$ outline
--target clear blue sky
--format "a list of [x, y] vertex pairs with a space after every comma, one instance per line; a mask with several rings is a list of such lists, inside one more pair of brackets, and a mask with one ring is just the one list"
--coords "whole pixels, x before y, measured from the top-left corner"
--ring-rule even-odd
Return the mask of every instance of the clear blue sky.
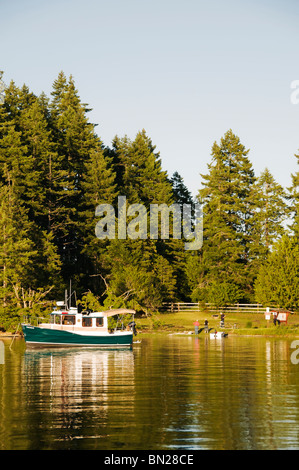
[[294, 155], [299, 150], [299, 106], [291, 103], [291, 82], [299, 79], [299, 0], [293, 0], [150, 0], [0, 0], [1, 69], [5, 72], [4, 81], [14, 80], [18, 87], [25, 83], [36, 95], [43, 91], [50, 96], [53, 82], [62, 69], [66, 75], [73, 75], [81, 99], [92, 107], [89, 120], [98, 124], [97, 131], [105, 145], [110, 146], [114, 135], [134, 137], [143, 127], [161, 154], [163, 168], [171, 175], [175, 170], [180, 173], [190, 191], [195, 195], [201, 184], [200, 173], [206, 173], [213, 142], [219, 140], [229, 128], [238, 135], [245, 146], [250, 149], [249, 155], [257, 175], [267, 166], [277, 181], [285, 187], [291, 184], [291, 174], [299, 171]]

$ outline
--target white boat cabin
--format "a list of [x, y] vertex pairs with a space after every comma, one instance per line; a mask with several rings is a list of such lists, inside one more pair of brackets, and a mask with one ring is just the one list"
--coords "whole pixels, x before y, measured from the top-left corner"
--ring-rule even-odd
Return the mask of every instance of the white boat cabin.
[[78, 313], [77, 308], [73, 308], [71, 307], [68, 311], [64, 310], [54, 310], [51, 314], [51, 319], [50, 323], [57, 325], [65, 325], [79, 327], [87, 327], [108, 329], [108, 317], [102, 312], [93, 312], [89, 314]]
[[118, 315], [130, 314], [134, 315], [136, 311], [125, 309], [113, 309], [101, 312], [94, 312], [86, 311], [78, 312], [78, 308], [74, 307], [65, 308], [64, 302], [57, 302], [57, 308], [56, 306], [50, 315], [50, 322], [49, 326], [52, 328], [71, 329], [91, 329], [104, 332], [108, 332], [108, 317]]

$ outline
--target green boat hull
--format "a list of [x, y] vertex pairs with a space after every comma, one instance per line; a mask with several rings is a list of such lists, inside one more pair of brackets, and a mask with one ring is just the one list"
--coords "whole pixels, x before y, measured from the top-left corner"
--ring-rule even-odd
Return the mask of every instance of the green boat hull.
[[112, 334], [96, 336], [94, 335], [81, 335], [67, 331], [45, 328], [22, 324], [22, 328], [26, 344], [33, 346], [51, 346], [55, 347], [82, 346], [112, 348], [118, 348], [131, 347], [133, 340], [133, 333], [129, 332], [121, 334]]

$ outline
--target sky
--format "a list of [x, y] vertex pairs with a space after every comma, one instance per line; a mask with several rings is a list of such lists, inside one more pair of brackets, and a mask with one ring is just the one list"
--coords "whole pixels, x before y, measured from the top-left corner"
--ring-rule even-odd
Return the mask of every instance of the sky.
[[144, 128], [160, 153], [163, 168], [170, 176], [176, 171], [183, 177], [185, 184], [194, 196], [202, 184], [201, 174], [208, 174], [207, 164], [211, 162], [211, 148], [230, 128], [237, 135], [246, 149], [250, 149], [249, 156], [257, 177], [267, 167], [277, 181], [285, 188], [291, 185], [291, 175], [299, 170], [294, 154], [299, 153], [299, 104], [291, 99], [293, 91], [291, 84], [299, 79], [299, 0], [101, 0], [0, 0], [0, 70], [4, 71], [3, 81], [8, 84], [12, 79], [17, 86], [27, 85], [31, 91], [38, 95], [43, 92], [50, 96], [53, 83], [60, 71], [73, 76], [81, 100], [92, 108], [88, 119], [98, 125], [96, 131], [105, 145], [110, 146], [114, 136], [134, 138]]

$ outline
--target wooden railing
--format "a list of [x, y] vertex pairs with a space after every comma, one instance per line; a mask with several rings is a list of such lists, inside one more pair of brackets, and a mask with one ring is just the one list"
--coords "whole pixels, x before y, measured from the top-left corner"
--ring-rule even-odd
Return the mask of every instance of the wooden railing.
[[250, 313], [265, 313], [267, 308], [259, 304], [234, 304], [227, 306], [219, 308], [211, 304], [193, 303], [178, 302], [176, 303], [163, 303], [162, 310], [170, 312], [191, 311], [206, 311], [218, 313], [223, 312], [229, 313], [228, 312], [235, 313], [239, 312]]

